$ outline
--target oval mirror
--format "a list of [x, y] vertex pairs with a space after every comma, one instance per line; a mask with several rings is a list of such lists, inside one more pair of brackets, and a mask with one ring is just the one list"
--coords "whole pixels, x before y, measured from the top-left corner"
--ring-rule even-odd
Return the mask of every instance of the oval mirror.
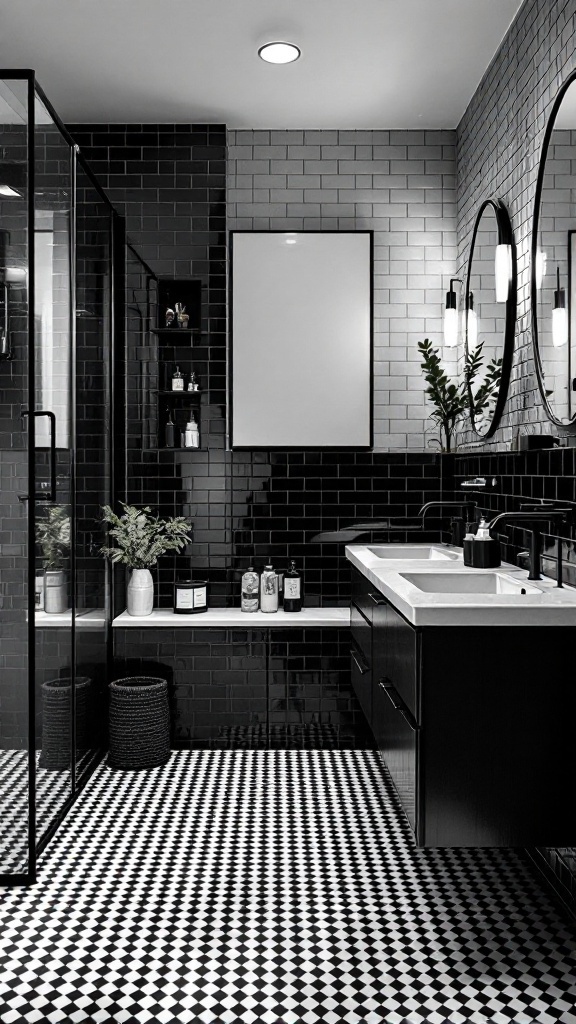
[[535, 361], [539, 389], [548, 416], [555, 424], [576, 429], [576, 250], [576, 73], [564, 83], [554, 103], [545, 133], [537, 180], [532, 239], [531, 292], [532, 323]]
[[516, 256], [510, 219], [505, 205], [498, 199], [487, 199], [480, 206], [474, 224], [468, 263], [465, 296], [465, 372], [468, 388], [471, 425], [482, 439], [492, 436], [498, 425], [506, 401], [512, 361], [516, 312]]

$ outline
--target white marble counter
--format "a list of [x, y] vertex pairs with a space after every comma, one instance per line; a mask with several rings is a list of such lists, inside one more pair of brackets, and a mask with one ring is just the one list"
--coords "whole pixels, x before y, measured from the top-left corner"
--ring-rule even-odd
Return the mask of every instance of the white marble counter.
[[157, 627], [183, 628], [230, 627], [249, 629], [254, 628], [320, 627], [347, 627], [350, 622], [350, 612], [348, 608], [328, 608], [312, 607], [303, 609], [298, 613], [287, 613], [281, 609], [276, 613], [265, 613], [261, 611], [246, 613], [237, 608], [210, 608], [205, 612], [194, 614], [175, 614], [171, 609], [155, 609], [149, 616], [132, 616], [125, 611], [113, 620], [112, 627], [134, 628]]
[[[346, 557], [409, 622], [418, 626], [576, 626], [576, 589], [568, 586], [558, 590], [554, 580], [548, 578], [528, 582], [525, 570], [503, 563], [500, 569], [492, 570], [475, 569], [465, 566], [461, 559], [455, 560], [379, 559], [364, 545], [348, 545], [345, 549]], [[404, 576], [427, 574], [481, 574], [499, 572], [526, 586], [526, 593], [439, 593], [423, 591]]]

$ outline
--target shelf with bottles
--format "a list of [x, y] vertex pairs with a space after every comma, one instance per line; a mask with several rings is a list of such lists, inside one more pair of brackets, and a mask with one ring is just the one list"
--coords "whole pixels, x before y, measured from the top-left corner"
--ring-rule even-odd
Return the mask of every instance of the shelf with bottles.
[[159, 279], [158, 284], [158, 313], [157, 326], [152, 329], [155, 334], [165, 337], [172, 335], [190, 340], [194, 336], [201, 335], [201, 300], [202, 284], [200, 280], [186, 279]]
[[[200, 431], [200, 410], [198, 402], [194, 403], [174, 403], [170, 401], [170, 396], [159, 397], [158, 423], [158, 450], [199, 450], [201, 446]], [[194, 397], [185, 395], [182, 397]]]

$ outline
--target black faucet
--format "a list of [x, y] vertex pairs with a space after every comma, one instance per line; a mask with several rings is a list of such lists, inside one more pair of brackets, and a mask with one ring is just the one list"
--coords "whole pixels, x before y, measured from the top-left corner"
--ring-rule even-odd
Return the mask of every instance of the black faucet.
[[[429, 509], [435, 507], [454, 507], [466, 512], [466, 520], [470, 521], [474, 518], [477, 505], [475, 501], [433, 501], [426, 503], [420, 510], [419, 515], [423, 521]], [[465, 523], [463, 517], [454, 517], [450, 520], [451, 534], [451, 545], [462, 547], [465, 533]]]
[[[565, 523], [569, 521], [571, 509], [567, 508], [548, 508], [543, 505], [521, 507], [521, 511], [502, 513], [496, 516], [488, 525], [490, 534], [500, 522], [511, 522], [526, 523], [531, 535], [529, 566], [528, 580], [538, 580], [542, 579], [540, 571], [541, 547], [541, 533], [540, 524], [545, 523]], [[562, 587], [562, 560], [560, 556], [558, 563], [557, 587]]]

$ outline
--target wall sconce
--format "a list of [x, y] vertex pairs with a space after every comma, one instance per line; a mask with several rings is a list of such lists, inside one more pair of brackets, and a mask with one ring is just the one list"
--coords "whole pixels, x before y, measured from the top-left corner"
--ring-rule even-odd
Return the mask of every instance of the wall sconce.
[[512, 256], [511, 245], [499, 242], [496, 247], [495, 254], [495, 279], [496, 301], [500, 303], [506, 302], [508, 298], [512, 276]]
[[553, 346], [557, 348], [567, 344], [568, 338], [568, 321], [565, 296], [565, 289], [561, 288], [560, 283], [560, 270], [557, 266], [557, 289], [554, 293], [554, 302], [552, 314], [552, 336]]
[[478, 341], [478, 321], [476, 312], [474, 308], [474, 301], [473, 294], [471, 291], [468, 296], [466, 315], [466, 337], [468, 350], [471, 351], [476, 348]]
[[462, 280], [458, 278], [451, 278], [449, 290], [446, 294], [446, 304], [444, 314], [444, 342], [447, 347], [456, 347], [458, 340], [458, 320], [457, 297], [453, 287], [454, 282], [458, 282], [462, 286]]

